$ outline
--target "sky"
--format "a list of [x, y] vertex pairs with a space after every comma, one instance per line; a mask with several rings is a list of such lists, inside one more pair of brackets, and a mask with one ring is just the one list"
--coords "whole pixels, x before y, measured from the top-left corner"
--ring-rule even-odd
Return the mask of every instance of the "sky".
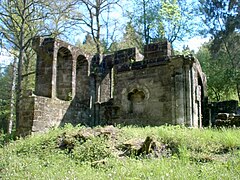
[[8, 53], [6, 49], [0, 48], [0, 67], [3, 67], [10, 64], [13, 60], [13, 57]]
[[[189, 45], [188, 46], [189, 48], [195, 52], [197, 52], [203, 43], [204, 43], [209, 41], [209, 38], [203, 38], [199, 36], [197, 36], [183, 42], [179, 43], [179, 45], [175, 45], [174, 49], [175, 48], [177, 50], [182, 50], [183, 46]], [[13, 58], [4, 48], [0, 53], [0, 67], [3, 67], [10, 64], [13, 60]], [[78, 36], [77, 35], [76, 40], [80, 39], [82, 42], [84, 36]]]
[[208, 42], [210, 38], [208, 37], [204, 38], [200, 36], [195, 36], [197, 37], [194, 37], [188, 40], [182, 42], [177, 46], [176, 44], [176, 50], [182, 50], [183, 46], [187, 46], [191, 49], [189, 50], [194, 50], [194, 52], [197, 52], [202, 45], [206, 42]]
[[[203, 43], [209, 41], [209, 37], [205, 38], [199, 36], [195, 36], [195, 37], [186, 40], [177, 44], [175, 42], [174, 47], [174, 49], [180, 51], [182, 50], [183, 46], [188, 46], [192, 51], [193, 49], [196, 53]], [[13, 59], [10, 54], [5, 50], [7, 49], [1, 49], [0, 47], [0, 67], [8, 65]], [[86, 33], [80, 33], [77, 35], [74, 34], [73, 37], [66, 41], [70, 41], [71, 44], [76, 44], [77, 41], [83, 42], [83, 41], [85, 37]], [[121, 24], [120, 21], [127, 21], [126, 20], [126, 19], [124, 20], [124, 18], [120, 9], [116, 9], [116, 10], [111, 12], [110, 16], [113, 17], [119, 21], [119, 24]], [[122, 33], [122, 30], [120, 26], [121, 31], [119, 37]], [[123, 0], [123, 2], [126, 2], [126, 0]], [[193, 0], [189, 0], [187, 1], [191, 1]]]
[[[203, 43], [208, 42], [210, 38], [208, 37], [206, 37], [196, 36], [189, 39], [186, 38], [184, 41], [180, 42], [175, 42], [173, 45], [174, 49], [181, 52], [184, 46], [187, 46], [191, 49], [189, 50], [194, 50], [194, 52], [197, 52]], [[120, 7], [117, 7], [115, 10], [110, 13], [110, 17], [113, 17], [118, 20], [119, 24], [123, 24], [128, 21], [127, 20], [123, 15]], [[86, 33], [84, 33], [75, 36], [73, 41], [76, 42], [81, 41], [79, 42], [83, 42], [85, 37]], [[131, 11], [129, 8], [129, 7], [133, 6], [130, 4], [132, 3], [131, 1], [123, 0], [121, 2], [121, 6], [124, 7], [128, 7], [128, 12], [129, 11]], [[119, 32], [115, 33], [118, 34], [120, 31], [120, 38], [123, 32], [123, 28], [122, 30], [121, 26]], [[196, 1], [194, 0], [187, 0], [188, 3], [196, 3]], [[200, 17], [196, 17], [195, 21], [199, 21], [200, 23]]]

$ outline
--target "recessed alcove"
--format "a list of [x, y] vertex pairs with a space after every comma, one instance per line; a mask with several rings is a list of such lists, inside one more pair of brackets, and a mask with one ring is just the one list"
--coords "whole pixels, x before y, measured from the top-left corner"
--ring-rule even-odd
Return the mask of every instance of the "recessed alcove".
[[73, 58], [71, 53], [70, 50], [64, 47], [62, 47], [58, 50], [57, 57], [57, 75], [56, 88], [57, 98], [61, 99], [62, 100], [71, 100], [72, 98], [72, 70]]
[[128, 93], [128, 100], [130, 101], [129, 112], [130, 113], [134, 113], [138, 114], [143, 113], [144, 109], [144, 101], [145, 97], [146, 97], [144, 92], [142, 90], [134, 89], [132, 91]]

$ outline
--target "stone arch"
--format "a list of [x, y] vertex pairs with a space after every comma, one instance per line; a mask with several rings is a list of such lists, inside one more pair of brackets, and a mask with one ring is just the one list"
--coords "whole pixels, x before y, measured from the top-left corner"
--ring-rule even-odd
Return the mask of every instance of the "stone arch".
[[80, 100], [84, 100], [88, 99], [90, 94], [89, 83], [89, 65], [87, 60], [85, 56], [81, 55], [80, 54], [77, 58], [76, 71], [76, 95]]
[[196, 72], [195, 76], [196, 80], [196, 97], [197, 109], [198, 125], [199, 127], [204, 126], [209, 126], [209, 119], [208, 108], [207, 87], [207, 80], [205, 74], [204, 74], [200, 65], [199, 61], [195, 58], [194, 61], [194, 69]]
[[203, 97], [207, 97], [207, 82], [206, 77], [202, 70], [201, 66], [198, 60], [196, 58], [194, 59], [195, 63], [195, 68], [197, 72], [198, 84], [199, 85], [201, 85], [202, 91], [201, 89]]
[[56, 88], [56, 97], [62, 100], [71, 100], [72, 98], [72, 77], [73, 57], [69, 49], [65, 48], [66, 47], [62, 47], [58, 50], [57, 57], [57, 69]]
[[132, 91], [128, 93], [128, 97], [127, 97], [130, 102], [129, 110], [129, 114], [130, 113], [140, 114], [144, 112], [144, 101], [146, 97], [145, 93], [144, 92], [144, 91], [137, 89], [133, 89]]

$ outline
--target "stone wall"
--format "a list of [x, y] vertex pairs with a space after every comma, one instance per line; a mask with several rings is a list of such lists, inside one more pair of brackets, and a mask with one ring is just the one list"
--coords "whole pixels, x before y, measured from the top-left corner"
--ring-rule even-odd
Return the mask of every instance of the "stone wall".
[[119, 72], [115, 77], [115, 89], [114, 91], [115, 105], [119, 107], [118, 118], [113, 121], [116, 123], [132, 124], [145, 125], [159, 125], [167, 123], [171, 123], [172, 116], [171, 87], [172, 83], [171, 78], [171, 70], [163, 66], [159, 66], [161, 67], [153, 68], [149, 67], [144, 69], [140, 72], [137, 70], [128, 71], [124, 72]]
[[33, 45], [34, 50], [39, 54], [37, 57], [36, 69], [37, 69], [36, 73], [35, 94], [40, 96], [51, 97], [52, 97], [52, 90], [53, 92], [52, 85], [53, 71], [54, 47], [54, 43], [55, 43], [54, 39], [50, 38], [42, 39], [44, 38], [36, 38]]
[[34, 42], [33, 46], [38, 55], [37, 62], [35, 95], [22, 99], [22, 108], [20, 116], [20, 125], [17, 132], [21, 135], [44, 131], [54, 126], [62, 126], [68, 122], [74, 125], [81, 124], [92, 126], [103, 124], [126, 124], [145, 125], [180, 124], [195, 127], [202, 127], [202, 122], [203, 99], [206, 95], [206, 81], [200, 65], [194, 57], [190, 56], [176, 56], [172, 55], [171, 44], [165, 41], [144, 46], [144, 56], [135, 48], [124, 49], [111, 54], [102, 56], [96, 55], [92, 57], [86, 54], [80, 49], [62, 41], [50, 38], [43, 38], [37, 37]]
[[26, 97], [22, 99], [21, 100], [20, 105], [21, 103], [20, 119], [19, 123], [20, 125], [18, 129], [17, 134], [19, 134], [23, 136], [36, 132], [43, 132], [53, 127], [55, 127], [59, 126], [63, 119], [69, 107], [70, 103], [70, 102], [60, 100], [46, 97], [38, 96], [32, 96], [30, 97]]
[[19, 106], [21, 109], [19, 113], [19, 120], [16, 134], [19, 135], [24, 136], [28, 135], [32, 133], [33, 122], [34, 118], [34, 110], [35, 98], [31, 96], [27, 97], [23, 97], [20, 101], [20, 105]]
[[204, 74], [202, 72], [199, 62], [193, 56], [171, 56], [171, 46], [167, 43], [161, 43], [157, 44], [151, 44], [145, 47], [145, 56], [143, 61], [130, 61], [128, 57], [124, 56], [128, 59], [122, 61], [114, 66], [114, 79], [108, 79], [109, 84], [114, 83], [113, 97], [114, 99], [109, 103], [103, 103], [100, 112], [101, 120], [105, 119], [108, 123], [115, 124], [121, 123], [124, 124], [151, 125], [174, 124], [181, 124], [189, 126], [198, 127], [202, 127], [202, 114], [203, 100], [206, 95], [206, 82]]
[[[215, 124], [216, 119], [221, 119], [216, 117], [219, 115], [217, 114], [221, 113], [221, 114], [223, 113], [238, 114], [237, 109], [238, 111], [238, 101], [234, 100], [231, 100], [227, 101], [213, 102], [208, 106], [210, 106], [211, 114], [210, 113], [211, 122], [214, 126]], [[225, 120], [227, 119], [222, 119]]]

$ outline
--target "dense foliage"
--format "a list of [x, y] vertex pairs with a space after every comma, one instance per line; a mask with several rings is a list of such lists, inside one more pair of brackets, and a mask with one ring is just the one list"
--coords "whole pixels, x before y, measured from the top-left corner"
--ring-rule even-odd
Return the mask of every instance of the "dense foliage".
[[11, 74], [12, 69], [10, 65], [8, 68], [4, 69], [5, 70], [0, 69], [0, 82], [1, 86], [0, 91], [0, 110], [1, 108], [0, 115], [0, 134], [2, 130], [3, 133], [7, 133], [8, 129], [8, 123], [10, 115], [10, 110], [11, 88], [11, 82], [12, 82], [11, 78], [12, 78]]
[[239, 1], [231, 0], [199, 0], [200, 3], [199, 8], [203, 15], [203, 22], [206, 28], [203, 32], [205, 34], [211, 35], [212, 39], [208, 46], [204, 46], [200, 51], [200, 54], [208, 53], [209, 54], [207, 59], [202, 59], [200, 55], [200, 58], [208, 67], [205, 69], [208, 77], [210, 90], [210, 94], [214, 94], [211, 98], [217, 100], [222, 100], [236, 97], [240, 102], [240, 55], [239, 51], [240, 43], [240, 32], [239, 34], [240, 26]]
[[[72, 152], [58, 148], [58, 140], [64, 133], [68, 135], [86, 128], [82, 127], [73, 127], [68, 125], [64, 128], [51, 130], [49, 133], [36, 135], [15, 141], [0, 148], [0, 178], [3, 179], [239, 179], [240, 163], [240, 141], [239, 139], [240, 133], [239, 129], [191, 129], [178, 126], [147, 127], [143, 128], [133, 127], [128, 127], [120, 128], [114, 140], [101, 137], [96, 137], [89, 140], [84, 143], [78, 143]], [[157, 158], [141, 156], [121, 157], [117, 156], [113, 150], [119, 143], [135, 138], [144, 138], [150, 136], [165, 144], [169, 144], [174, 151], [170, 156]], [[95, 163], [100, 161], [100, 165]]]

